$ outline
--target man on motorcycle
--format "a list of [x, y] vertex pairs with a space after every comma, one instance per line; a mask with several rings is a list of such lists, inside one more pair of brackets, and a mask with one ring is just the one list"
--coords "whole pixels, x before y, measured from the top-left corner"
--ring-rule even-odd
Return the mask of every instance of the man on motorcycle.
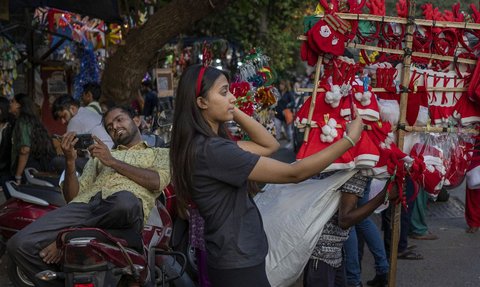
[[[166, 187], [170, 180], [169, 159], [168, 149], [148, 147], [142, 140], [139, 130], [133, 119], [133, 115], [127, 108], [115, 107], [104, 113], [103, 120], [105, 128], [118, 148], [111, 150], [97, 137], [93, 136], [95, 143], [88, 148], [92, 158], [87, 162], [81, 177], [77, 177], [75, 166], [76, 153], [74, 146], [78, 140], [73, 132], [66, 133], [62, 138], [61, 146], [66, 158], [66, 172], [63, 188], [64, 197], [68, 204], [43, 216], [20, 231], [8, 241], [7, 249], [10, 256], [36, 286], [53, 286], [50, 284], [39, 280], [34, 276], [39, 272], [53, 267], [49, 264], [57, 263], [60, 257], [55, 242], [58, 232], [63, 229], [73, 227], [93, 227], [109, 229], [133, 229], [141, 236], [144, 220], [154, 206], [156, 197]], [[63, 282], [54, 282], [59, 286], [63, 286]]]

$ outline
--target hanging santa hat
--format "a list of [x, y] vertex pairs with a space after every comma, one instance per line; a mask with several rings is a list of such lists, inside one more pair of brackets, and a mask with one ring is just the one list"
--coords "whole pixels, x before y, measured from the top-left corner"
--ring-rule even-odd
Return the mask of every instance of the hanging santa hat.
[[[332, 105], [325, 101], [326, 93], [322, 92], [317, 94], [316, 103], [312, 117], [311, 127], [307, 141], [303, 142], [297, 154], [297, 161], [314, 154], [326, 148], [342, 138], [346, 130], [346, 121], [340, 117], [338, 108], [333, 108]], [[324, 171], [344, 169], [350, 169], [354, 167], [354, 161], [351, 153], [347, 151], [344, 154], [328, 167]], [[309, 98], [300, 109], [297, 115], [297, 123], [302, 124], [302, 123], [306, 124], [312, 98]]]
[[350, 151], [353, 155], [356, 168], [372, 168], [376, 166], [378, 162], [380, 157], [380, 153], [379, 149], [370, 138], [366, 131], [362, 131], [362, 134], [359, 141], [357, 143]]
[[391, 125], [387, 122], [381, 122], [379, 121], [370, 125], [370, 129], [366, 131], [369, 137], [374, 144], [374, 145], [378, 147], [379, 155], [379, 160], [377, 164], [370, 170], [370, 175], [379, 178], [386, 178], [392, 175], [388, 173], [388, 162], [394, 159], [396, 161], [410, 162], [412, 160], [396, 146], [395, 141], [394, 135], [391, 129]]
[[477, 64], [471, 78], [468, 88], [467, 94], [470, 99], [480, 105], [480, 65]]
[[468, 151], [470, 148], [468, 144], [460, 142], [455, 146], [451, 147], [452, 150], [450, 154], [450, 164], [446, 172], [445, 179], [445, 186], [448, 186], [452, 188], [459, 185], [463, 182], [466, 173], [469, 166], [470, 160], [470, 156], [468, 155]]
[[424, 160], [424, 161], [428, 166], [428, 164], [433, 165], [440, 166], [444, 167], [443, 156], [443, 151], [439, 148], [435, 146], [419, 143], [415, 143], [417, 144], [414, 144], [411, 150], [410, 155], [412, 157], [416, 157], [423, 156]]
[[379, 107], [377, 102], [376, 97], [371, 91], [371, 87], [365, 88], [364, 86], [354, 85], [352, 87], [353, 97], [349, 100], [345, 100], [340, 114], [344, 117], [350, 116], [351, 112], [351, 105], [350, 101], [353, 101], [357, 108], [359, 114], [364, 120], [369, 121], [376, 121], [380, 119]]
[[467, 126], [475, 124], [480, 122], [480, 105], [470, 100], [467, 96], [463, 95], [456, 104], [454, 113], [453, 114], [455, 119], [459, 120], [462, 126]]
[[407, 104], [407, 110], [406, 119], [408, 124], [412, 126], [426, 126], [429, 119], [428, 98], [428, 94], [426, 88], [424, 84], [424, 76], [423, 72], [416, 69], [414, 69], [410, 78], [408, 99]]
[[319, 20], [309, 31], [308, 36], [308, 40], [311, 44], [312, 47], [316, 47], [316, 51], [325, 53], [329, 53], [338, 56], [343, 55], [345, 48], [346, 35], [351, 29], [351, 25], [346, 21], [333, 14], [326, 14], [324, 18]]

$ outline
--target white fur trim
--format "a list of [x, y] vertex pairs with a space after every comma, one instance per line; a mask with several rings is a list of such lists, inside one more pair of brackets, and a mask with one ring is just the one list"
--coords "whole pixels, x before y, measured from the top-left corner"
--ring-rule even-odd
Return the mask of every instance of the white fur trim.
[[396, 125], [399, 121], [400, 115], [400, 108], [398, 102], [395, 100], [386, 100], [378, 99], [379, 110], [380, 118], [384, 121], [391, 123], [392, 125]]
[[377, 164], [379, 160], [379, 156], [378, 155], [368, 154], [360, 154], [354, 158], [355, 166], [357, 168], [372, 168]]
[[343, 163], [333, 163], [326, 168], [321, 172], [325, 172], [337, 170], [347, 170], [355, 168], [355, 164], [352, 160], [351, 162]]
[[461, 124], [465, 126], [480, 122], [480, 116], [471, 116], [469, 117], [462, 117], [461, 120]]
[[360, 109], [359, 107], [358, 111], [359, 115], [363, 118], [362, 119], [370, 121], [376, 121], [380, 119], [380, 115], [378, 111], [371, 109]]

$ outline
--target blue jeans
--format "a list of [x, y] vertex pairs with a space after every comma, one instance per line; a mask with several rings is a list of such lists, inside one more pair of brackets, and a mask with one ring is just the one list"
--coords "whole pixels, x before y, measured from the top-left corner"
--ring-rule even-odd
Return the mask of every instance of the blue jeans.
[[[363, 252], [363, 244], [359, 244], [358, 239], [366, 242], [368, 247], [374, 258], [376, 274], [386, 274], [389, 270], [389, 265], [382, 237], [378, 228], [371, 218], [367, 217], [352, 228], [350, 232], [349, 237], [345, 243], [344, 246], [346, 254], [346, 275], [348, 284], [355, 286], [361, 284], [361, 259]], [[358, 199], [357, 206], [359, 207], [367, 203], [369, 198], [370, 186], [370, 181], [365, 190], [363, 197]]]

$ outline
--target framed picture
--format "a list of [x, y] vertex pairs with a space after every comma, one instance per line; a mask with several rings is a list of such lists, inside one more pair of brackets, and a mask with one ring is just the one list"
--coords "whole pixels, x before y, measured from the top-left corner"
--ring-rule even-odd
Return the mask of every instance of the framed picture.
[[56, 71], [51, 73], [47, 80], [47, 90], [48, 94], [67, 94], [68, 92], [67, 84], [65, 79], [65, 75], [64, 71]]
[[158, 97], [163, 97], [172, 96], [174, 95], [173, 80], [173, 74], [171, 70], [172, 69], [156, 69], [156, 71], [157, 93]]

